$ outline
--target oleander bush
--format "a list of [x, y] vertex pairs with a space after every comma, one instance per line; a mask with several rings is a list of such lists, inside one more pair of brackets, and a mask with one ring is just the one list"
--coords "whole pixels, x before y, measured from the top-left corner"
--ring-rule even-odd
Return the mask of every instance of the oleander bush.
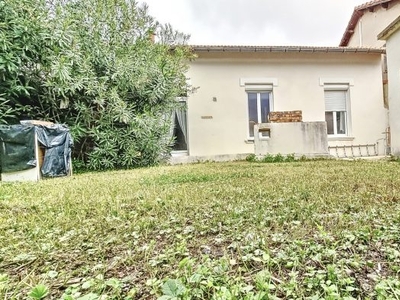
[[[78, 0], [74, 1], [54, 0], [0, 0], [0, 123], [14, 124], [23, 119], [41, 119], [69, 125], [75, 141], [74, 158], [92, 169], [128, 168], [156, 164], [170, 149], [172, 139], [170, 135], [171, 113], [177, 106], [176, 97], [186, 93], [190, 90], [185, 76], [192, 53], [186, 45], [189, 36], [173, 30], [170, 25], [161, 25], [149, 15], [145, 5], [139, 5], [136, 1], [114, 0]], [[156, 42], [151, 41], [154, 34], [158, 36]]]

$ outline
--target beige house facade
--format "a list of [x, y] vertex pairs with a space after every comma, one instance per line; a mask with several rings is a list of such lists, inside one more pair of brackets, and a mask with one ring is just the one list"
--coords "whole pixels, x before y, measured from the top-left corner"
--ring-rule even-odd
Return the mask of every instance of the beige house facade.
[[388, 91], [390, 112], [389, 115], [389, 120], [391, 135], [391, 154], [395, 156], [400, 156], [400, 50], [400, 17], [398, 16], [395, 20], [384, 29], [378, 36], [378, 38], [386, 43], [386, 47], [388, 70]]
[[[400, 50], [400, 0], [372, 0], [355, 8], [338, 47], [248, 46], [192, 46], [198, 58], [191, 63], [188, 76], [195, 91], [185, 99], [187, 103], [184, 147], [173, 153], [173, 162], [185, 162], [207, 160], [224, 160], [241, 159], [250, 154], [293, 154], [297, 155], [349, 157], [392, 154], [400, 157]], [[289, 121], [275, 123], [275, 114], [288, 115]], [[296, 123], [292, 123], [290, 117], [295, 113]]]
[[[229, 160], [243, 157], [255, 152], [254, 140], [264, 140], [270, 147], [265, 151], [271, 154], [328, 154], [335, 155], [335, 147], [355, 145], [377, 145], [375, 152], [382, 155], [386, 152], [383, 140], [387, 125], [387, 112], [383, 105], [381, 58], [383, 50], [377, 49], [329, 47], [262, 47], [240, 46], [193, 46], [193, 51], [199, 56], [190, 65], [188, 76], [195, 91], [187, 97], [187, 151], [180, 151], [172, 157], [178, 162], [204, 160]], [[301, 111], [302, 128], [318, 128], [318, 133], [307, 133], [308, 140], [312, 140], [321, 135], [321, 127], [324, 132], [324, 139], [330, 148], [322, 151], [319, 137], [315, 143], [319, 145], [313, 153], [299, 150], [308, 148], [299, 144], [303, 140], [298, 137], [302, 129], [298, 126], [286, 126], [275, 124], [269, 133], [257, 132], [258, 124], [269, 123], [269, 112]]]

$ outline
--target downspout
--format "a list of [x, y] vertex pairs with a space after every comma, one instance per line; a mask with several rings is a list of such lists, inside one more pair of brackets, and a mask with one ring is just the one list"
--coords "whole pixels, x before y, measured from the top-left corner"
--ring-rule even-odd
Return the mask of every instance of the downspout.
[[359, 23], [359, 46], [362, 47], [363, 43], [363, 36], [362, 38], [363, 34], [362, 19], [363, 18], [360, 18]]

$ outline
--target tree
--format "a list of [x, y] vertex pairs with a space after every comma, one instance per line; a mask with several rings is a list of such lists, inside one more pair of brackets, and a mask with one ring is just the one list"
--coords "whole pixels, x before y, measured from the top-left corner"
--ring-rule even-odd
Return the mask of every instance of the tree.
[[[0, 76], [4, 79], [0, 85], [0, 93], [7, 102], [0, 112], [0, 117], [11, 122], [23, 117], [45, 119], [68, 124], [75, 139], [75, 158], [85, 162], [93, 169], [122, 168], [155, 164], [162, 155], [168, 152], [171, 143], [169, 114], [178, 104], [174, 99], [189, 89], [185, 76], [188, 61], [194, 57], [186, 44], [188, 36], [173, 30], [170, 26], [157, 23], [149, 14], [146, 6], [139, 6], [135, 1], [123, 0], [85, 0], [44, 2], [40, 0], [24, 0], [23, 6], [19, 0], [0, 0], [0, 37], [4, 42], [0, 55]], [[155, 33], [160, 41], [154, 43], [151, 38]], [[5, 114], [12, 107], [13, 115]]]

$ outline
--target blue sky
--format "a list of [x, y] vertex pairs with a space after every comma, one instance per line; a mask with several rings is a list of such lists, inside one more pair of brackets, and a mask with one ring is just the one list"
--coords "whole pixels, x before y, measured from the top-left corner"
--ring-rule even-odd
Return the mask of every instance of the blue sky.
[[190, 44], [225, 45], [302, 45], [325, 46], [338, 46], [341, 38], [355, 6], [367, 2], [363, 0], [143, 0], [139, 0], [140, 3], [147, 2], [150, 14], [162, 23], [170, 23], [175, 29], [191, 35]]

